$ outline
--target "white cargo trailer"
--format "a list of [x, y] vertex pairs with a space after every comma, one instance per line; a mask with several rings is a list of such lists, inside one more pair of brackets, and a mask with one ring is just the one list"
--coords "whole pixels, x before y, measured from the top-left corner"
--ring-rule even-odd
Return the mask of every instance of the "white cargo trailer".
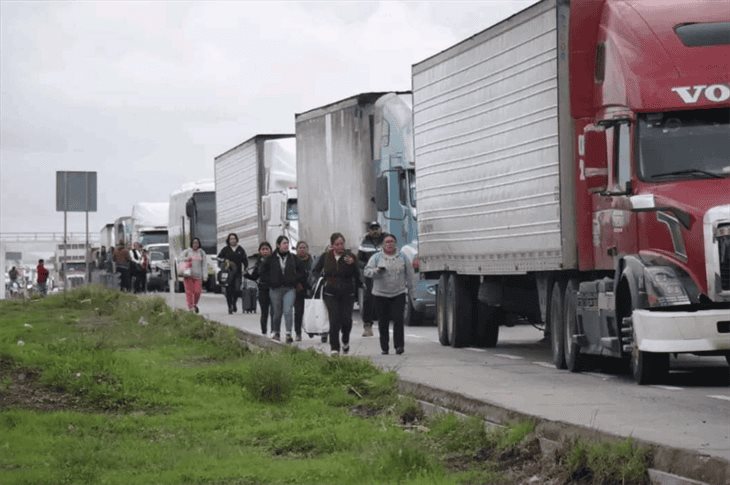
[[265, 240], [274, 245], [276, 238], [281, 235], [288, 236], [293, 247], [298, 239], [295, 137], [289, 134], [257, 135], [216, 157], [214, 161], [216, 197], [217, 244], [219, 250], [225, 246], [227, 234], [236, 233], [239, 238], [239, 243], [250, 257], [256, 257], [259, 243]]

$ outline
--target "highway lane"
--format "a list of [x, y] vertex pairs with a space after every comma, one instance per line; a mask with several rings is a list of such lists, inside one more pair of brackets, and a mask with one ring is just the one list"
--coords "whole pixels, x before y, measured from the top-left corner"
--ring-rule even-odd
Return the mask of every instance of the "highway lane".
[[[499, 345], [492, 349], [463, 348], [455, 350], [438, 344], [435, 326], [407, 327], [405, 355], [380, 355], [377, 330], [374, 337], [361, 338], [362, 325], [356, 311], [351, 343], [351, 354], [369, 358], [382, 368], [396, 371], [403, 379], [457, 392], [469, 397], [545, 419], [590, 427], [621, 436], [630, 436], [664, 445], [698, 451], [704, 454], [730, 460], [730, 373], [724, 358], [685, 356], [672, 359], [669, 379], [660, 385], [638, 386], [613, 360], [598, 359], [589, 370], [580, 374], [555, 369], [551, 362], [549, 345], [542, 341], [542, 333], [528, 325], [501, 328]], [[260, 333], [257, 314], [228, 314], [223, 295], [204, 294], [199, 305], [204, 317], [254, 333]], [[328, 346], [306, 336], [297, 346], [329, 352]], [[184, 295], [165, 294], [165, 298], [173, 307], [184, 308]]]

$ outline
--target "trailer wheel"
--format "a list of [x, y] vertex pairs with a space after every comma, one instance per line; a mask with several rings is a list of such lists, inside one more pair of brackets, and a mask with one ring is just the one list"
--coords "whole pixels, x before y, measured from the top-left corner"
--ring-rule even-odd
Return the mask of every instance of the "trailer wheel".
[[641, 351], [636, 343], [636, 334], [633, 328], [633, 321], [632, 317], [625, 317], [622, 321], [622, 327], [625, 329], [631, 329], [632, 341], [631, 346], [632, 346], [630, 362], [631, 372], [636, 383], [640, 385], [653, 384], [664, 380], [669, 370], [669, 353], [657, 353]]
[[563, 303], [565, 288], [564, 284], [560, 281], [556, 281], [553, 286], [551, 294], [550, 307], [551, 347], [553, 363], [557, 369], [566, 369], [565, 354], [565, 350], [564, 346], [565, 340], [564, 334], [565, 332]]
[[564, 331], [565, 342], [564, 345], [566, 367], [572, 372], [577, 372], [581, 371], [584, 365], [584, 357], [581, 353], [580, 345], [573, 341], [573, 336], [579, 333], [577, 317], [577, 298], [578, 284], [576, 280], [572, 279], [568, 281], [565, 290], [564, 303], [563, 307]]
[[472, 305], [471, 292], [467, 282], [467, 278], [453, 273], [448, 280], [447, 293], [446, 318], [449, 338], [451, 346], [456, 348], [468, 345], [471, 339], [472, 313]]
[[444, 346], [449, 345], [449, 338], [446, 320], [446, 298], [447, 286], [449, 278], [449, 275], [445, 273], [440, 276], [437, 289], [436, 302], [436, 320], [439, 342]]
[[474, 333], [477, 347], [482, 347], [491, 348], [496, 347], [498, 341], [499, 331], [499, 327], [504, 324], [505, 317], [504, 313], [500, 307], [491, 306], [478, 302], [477, 317], [475, 324]]

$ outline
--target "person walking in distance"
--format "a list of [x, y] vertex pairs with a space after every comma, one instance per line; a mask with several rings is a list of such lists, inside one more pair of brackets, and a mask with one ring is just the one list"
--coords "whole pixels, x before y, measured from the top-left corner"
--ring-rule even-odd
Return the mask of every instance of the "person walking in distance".
[[345, 249], [345, 237], [340, 233], [336, 232], [330, 236], [330, 248], [319, 259], [313, 269], [313, 274], [321, 273], [325, 280], [325, 285], [323, 297], [328, 311], [330, 326], [330, 346], [332, 355], [337, 355], [341, 349], [343, 354], [348, 354], [350, 349], [349, 343], [352, 326], [352, 314], [355, 296], [360, 285], [360, 273], [356, 258], [350, 251]]
[[[358, 249], [358, 262], [360, 270], [362, 271], [372, 255], [376, 253], [381, 248], [383, 241], [383, 235], [380, 224], [376, 221], [371, 221], [368, 226], [368, 231], [361, 243]], [[363, 337], [373, 336], [372, 327], [374, 318], [372, 288], [373, 286], [373, 280], [365, 275], [364, 281], [365, 285], [363, 293], [363, 308], [361, 308], [361, 316], [363, 323]]]
[[300, 260], [289, 251], [289, 241], [287, 237], [282, 235], [276, 239], [276, 248], [272, 255], [264, 260], [261, 266], [260, 277], [268, 285], [273, 315], [272, 325], [273, 339], [280, 340], [280, 330], [282, 315], [285, 319], [286, 335], [286, 343], [292, 343], [292, 325], [293, 321], [292, 314], [295, 297], [296, 286], [303, 282], [304, 274]]
[[245, 273], [243, 277], [257, 282], [258, 298], [258, 302], [261, 310], [260, 319], [260, 323], [262, 335], [267, 335], [267, 326], [270, 314], [272, 318], [272, 329], [273, 327], [273, 312], [271, 312], [271, 304], [268, 283], [261, 279], [260, 268], [264, 260], [272, 255], [272, 248], [269, 242], [264, 241], [259, 244], [258, 253], [259, 259], [250, 274]]
[[116, 268], [116, 272], [120, 274], [120, 289], [127, 292], [131, 291], [130, 260], [129, 250], [121, 240], [114, 252], [113, 258], [114, 264]]
[[389, 323], [393, 321], [393, 337], [396, 354], [402, 354], [404, 350], [404, 310], [406, 302], [406, 295], [410, 288], [414, 277], [413, 269], [407, 257], [397, 250], [395, 235], [385, 234], [383, 240], [383, 249], [372, 256], [364, 270], [365, 276], [373, 281], [372, 295], [373, 293], [375, 312], [378, 320], [379, 336], [382, 354], [386, 356], [389, 352]]
[[303, 281], [297, 284], [296, 291], [296, 296], [294, 306], [294, 327], [297, 341], [301, 341], [304, 306], [304, 300], [311, 296], [310, 293], [313, 287], [312, 276], [312, 269], [314, 265], [314, 258], [310, 255], [308, 243], [304, 241], [298, 241], [296, 248], [296, 257], [300, 260], [304, 274]]
[[146, 275], [143, 271], [142, 267], [143, 259], [143, 253], [139, 242], [134, 242], [132, 249], [129, 253], [130, 263], [129, 265], [130, 275], [133, 281], [133, 285], [134, 293], [139, 293], [144, 292]]
[[225, 293], [228, 306], [228, 313], [231, 314], [237, 311], [237, 300], [241, 285], [243, 273], [248, 266], [248, 260], [244, 249], [238, 245], [238, 236], [234, 233], [230, 233], [226, 239], [227, 245], [218, 253], [218, 258], [224, 260], [224, 269], [230, 271]]
[[202, 293], [202, 282], [204, 275], [207, 275], [207, 270], [206, 255], [204, 251], [201, 247], [201, 243], [198, 238], [194, 238], [191, 242], [191, 247], [182, 252], [180, 260], [190, 262], [190, 274], [183, 274], [183, 281], [187, 306], [188, 310], [199, 313], [198, 303]]
[[47, 268], [45, 268], [43, 259], [39, 259], [38, 264], [36, 270], [36, 276], [38, 288], [41, 296], [46, 296], [47, 292], [47, 283], [49, 272]]

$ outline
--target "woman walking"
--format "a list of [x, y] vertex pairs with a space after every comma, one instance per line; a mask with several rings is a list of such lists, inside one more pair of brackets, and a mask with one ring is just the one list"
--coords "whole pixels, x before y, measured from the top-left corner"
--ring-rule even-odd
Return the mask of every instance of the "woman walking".
[[228, 312], [231, 314], [237, 311], [237, 301], [241, 286], [243, 271], [248, 267], [248, 260], [244, 249], [238, 245], [238, 236], [234, 233], [230, 233], [226, 239], [227, 243], [225, 247], [219, 252], [218, 258], [225, 261], [225, 267], [229, 272], [229, 276], [225, 293], [228, 306]]
[[330, 248], [318, 260], [313, 270], [315, 274], [321, 273], [325, 280], [324, 299], [328, 312], [330, 327], [330, 346], [332, 355], [337, 355], [341, 349], [343, 354], [348, 354], [350, 348], [349, 343], [352, 326], [352, 313], [357, 291], [360, 285], [360, 276], [356, 258], [350, 251], [345, 249], [345, 237], [340, 233], [336, 232], [330, 236]]
[[198, 303], [202, 292], [202, 282], [203, 276], [207, 274], [206, 267], [206, 255], [203, 249], [201, 249], [201, 241], [197, 238], [193, 238], [191, 242], [191, 247], [185, 250], [181, 255], [181, 260], [190, 264], [190, 273], [183, 275], [183, 281], [187, 306], [188, 310], [199, 313]]
[[402, 354], [404, 350], [404, 325], [403, 318], [406, 299], [406, 295], [410, 288], [413, 280], [413, 269], [407, 258], [396, 247], [396, 237], [390, 233], [384, 236], [382, 249], [370, 258], [364, 270], [365, 277], [372, 278], [374, 303], [378, 320], [380, 342], [382, 354], [386, 356], [389, 352], [389, 323], [393, 321], [393, 337], [396, 354]]
[[[257, 281], [258, 293], [258, 300], [261, 310], [260, 321], [261, 331], [263, 335], [267, 335], [267, 326], [271, 308], [269, 288], [268, 285], [261, 276], [260, 269], [263, 261], [271, 255], [272, 251], [271, 244], [264, 240], [259, 246], [258, 251], [259, 259], [256, 265], [253, 269], [250, 274], [244, 274], [244, 278]], [[273, 318], [272, 319], [272, 329], [273, 327]], [[273, 311], [270, 315], [273, 317]]]
[[273, 315], [272, 328], [274, 340], [280, 340], [280, 330], [282, 315], [285, 319], [286, 333], [286, 343], [292, 343], [292, 313], [295, 297], [295, 291], [296, 285], [303, 282], [304, 275], [301, 263], [298, 258], [289, 251], [289, 241], [287, 237], [282, 235], [276, 239], [276, 248], [272, 255], [264, 260], [260, 269], [260, 278], [268, 285]]
[[298, 241], [296, 248], [296, 257], [300, 260], [304, 274], [303, 282], [296, 285], [296, 294], [294, 306], [294, 325], [296, 337], [296, 341], [301, 341], [304, 306], [304, 300], [309, 297], [313, 288], [312, 275], [312, 269], [314, 265], [314, 259], [310, 254], [308, 244], [304, 241]]

